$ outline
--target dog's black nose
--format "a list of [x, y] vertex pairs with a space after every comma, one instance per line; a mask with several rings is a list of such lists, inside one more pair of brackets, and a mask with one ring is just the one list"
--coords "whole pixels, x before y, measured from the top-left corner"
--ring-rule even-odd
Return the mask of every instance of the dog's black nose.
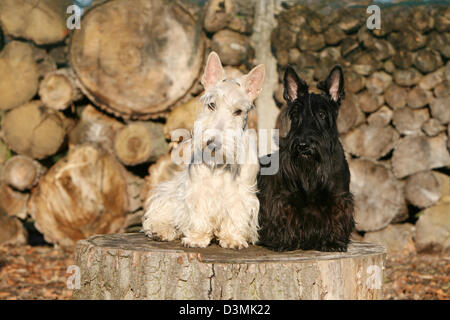
[[298, 146], [299, 151], [305, 151], [309, 149], [309, 145], [305, 142], [300, 142], [299, 141]]
[[218, 150], [220, 149], [222, 145], [220, 141], [219, 141], [214, 138], [210, 138], [209, 140], [208, 138], [206, 145], [207, 145], [209, 149], [214, 150]]

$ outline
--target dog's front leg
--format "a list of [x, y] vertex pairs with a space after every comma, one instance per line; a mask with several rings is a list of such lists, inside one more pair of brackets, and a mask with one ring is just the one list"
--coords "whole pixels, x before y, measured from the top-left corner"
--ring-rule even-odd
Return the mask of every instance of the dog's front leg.
[[201, 193], [197, 192], [193, 192], [186, 198], [186, 202], [188, 210], [188, 215], [180, 223], [180, 231], [183, 233], [182, 244], [187, 247], [207, 247], [211, 241], [213, 234], [213, 229], [208, 212], [209, 212], [207, 204]]

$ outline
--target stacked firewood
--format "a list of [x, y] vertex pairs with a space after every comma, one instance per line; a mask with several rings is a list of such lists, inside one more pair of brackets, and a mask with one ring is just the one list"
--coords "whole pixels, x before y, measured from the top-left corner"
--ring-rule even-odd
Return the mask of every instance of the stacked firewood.
[[332, 66], [339, 63], [344, 67], [346, 95], [340, 110], [338, 126], [344, 148], [348, 155], [351, 173], [351, 188], [356, 200], [356, 228], [369, 241], [379, 241], [400, 251], [411, 252], [417, 249], [450, 248], [450, 206], [449, 202], [450, 130], [450, 6], [424, 6], [412, 7], [400, 5], [394, 8], [381, 8], [381, 29], [369, 29], [366, 22], [370, 15], [364, 7], [348, 8], [315, 7], [296, 5], [280, 12], [277, 26], [272, 33], [272, 47], [277, 59], [280, 82], [274, 96], [280, 106], [284, 104], [282, 96], [282, 76], [286, 65], [293, 65], [302, 77], [311, 84], [325, 78]]
[[228, 75], [234, 77], [248, 71], [254, 63], [249, 37], [252, 31], [252, 7], [245, 1], [210, 1], [204, 6], [187, 1], [137, 0], [131, 2], [126, 0], [94, 1], [92, 6], [84, 9], [79, 29], [67, 30], [67, 19], [72, 19], [66, 11], [73, 1], [42, 0], [35, 3], [24, 0], [1, 0], [0, 5], [0, 227], [0, 243], [22, 243], [28, 241], [22, 222], [31, 222], [44, 236], [47, 242], [68, 245], [94, 234], [120, 232], [134, 225], [139, 226], [142, 205], [141, 194], [146, 176], [150, 186], [167, 176], [171, 168], [169, 150], [170, 132], [177, 128], [191, 129], [200, 105], [199, 100], [202, 90], [199, 79], [206, 55], [214, 49], [220, 54]]

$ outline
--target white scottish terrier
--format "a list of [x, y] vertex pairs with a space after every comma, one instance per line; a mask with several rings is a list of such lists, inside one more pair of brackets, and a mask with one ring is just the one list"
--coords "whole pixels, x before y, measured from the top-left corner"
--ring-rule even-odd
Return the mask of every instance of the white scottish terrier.
[[213, 52], [209, 56], [201, 82], [205, 89], [205, 93], [202, 98], [203, 108], [196, 121], [192, 139], [188, 140], [183, 148], [190, 160], [188, 164], [170, 180], [161, 183], [151, 190], [146, 198], [144, 209], [143, 228], [146, 235], [155, 240], [169, 241], [181, 238], [183, 245], [190, 247], [207, 247], [215, 236], [221, 247], [239, 249], [248, 247], [248, 243], [254, 244], [257, 240], [259, 202], [256, 195], [257, 188], [256, 181], [259, 165], [256, 144], [256, 134], [247, 128], [248, 113], [254, 106], [253, 101], [259, 95], [264, 77], [264, 65], [258, 65], [248, 74], [236, 79], [226, 79], [219, 56]]

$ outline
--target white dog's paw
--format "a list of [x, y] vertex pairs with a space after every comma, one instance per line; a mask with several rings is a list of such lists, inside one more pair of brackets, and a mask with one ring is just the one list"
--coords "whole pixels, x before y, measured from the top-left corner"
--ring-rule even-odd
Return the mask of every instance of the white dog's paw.
[[220, 239], [219, 240], [219, 245], [224, 248], [234, 249], [238, 249], [239, 250], [244, 248], [248, 248], [248, 244], [247, 241], [243, 240], [227, 238], [222, 238]]
[[207, 236], [202, 236], [204, 237], [185, 237], [181, 239], [182, 243], [185, 247], [200, 248], [204, 248], [208, 246], [211, 240], [211, 237]]
[[144, 228], [144, 232], [146, 236], [153, 240], [160, 241], [171, 241], [175, 240], [180, 237], [179, 236], [179, 232], [173, 227], [168, 225], [160, 225], [156, 226], [152, 226], [152, 228]]

